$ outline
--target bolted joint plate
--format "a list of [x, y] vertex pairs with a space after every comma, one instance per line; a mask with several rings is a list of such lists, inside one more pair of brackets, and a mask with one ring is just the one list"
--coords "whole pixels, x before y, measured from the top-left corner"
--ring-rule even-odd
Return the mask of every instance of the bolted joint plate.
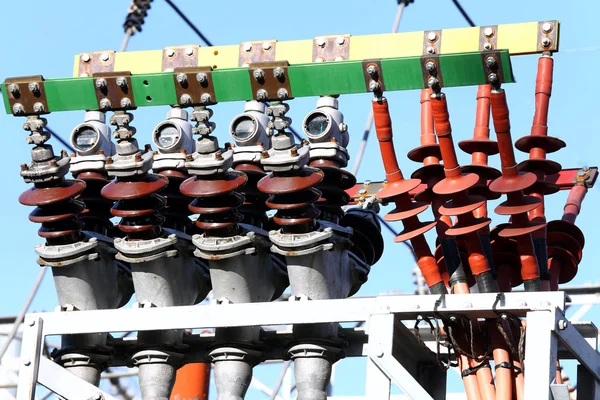
[[190, 45], [186, 46], [168, 47], [162, 51], [162, 61], [161, 70], [165, 72], [170, 72], [176, 70], [177, 68], [196, 67], [198, 64], [198, 57], [200, 46], [198, 45]]
[[5, 79], [3, 94], [8, 100], [10, 108], [14, 116], [42, 115], [50, 112], [46, 96], [45, 83], [45, 79], [40, 75], [23, 77], [9, 78]]
[[98, 109], [105, 111], [112, 110], [122, 110], [135, 109], [136, 107], [133, 89], [131, 72], [127, 71], [119, 72], [98, 72], [93, 74], [96, 99]]
[[247, 66], [258, 63], [271, 62], [275, 61], [276, 48], [277, 44], [277, 40], [267, 40], [265, 41], [245, 42], [239, 45], [238, 66], [241, 67]]
[[114, 72], [115, 54], [117, 53], [113, 50], [108, 50], [106, 51], [101, 51], [86, 53], [82, 53], [76, 56], [76, 60], [78, 60], [78, 67], [76, 76], [85, 77], [93, 76], [93, 74], [101, 72]]
[[347, 34], [340, 35], [320, 36], [313, 39], [312, 54], [312, 62], [321, 62], [342, 61], [349, 60], [350, 56], [350, 49], [351, 35]]
[[175, 68], [173, 75], [175, 90], [178, 104], [184, 107], [197, 106], [205, 106], [217, 104], [212, 73], [213, 69], [209, 66], [204, 67], [197, 67]]
[[116, 259], [131, 263], [141, 263], [163, 258], [167, 258], [176, 256], [179, 253], [171, 248], [176, 244], [177, 240], [176, 235], [172, 234], [165, 238], [158, 238], [147, 240], [140, 240], [130, 241], [120, 238], [115, 238], [114, 243], [114, 247], [120, 252], [116, 255]]
[[253, 97], [256, 101], [284, 101], [293, 98], [289, 77], [288, 69], [289, 65], [290, 64], [286, 61], [252, 63], [248, 69]]

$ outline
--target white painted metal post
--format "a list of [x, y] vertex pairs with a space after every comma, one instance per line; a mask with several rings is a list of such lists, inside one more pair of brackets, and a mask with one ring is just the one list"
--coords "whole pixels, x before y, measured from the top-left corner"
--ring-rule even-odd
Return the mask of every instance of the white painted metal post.
[[555, 321], [555, 315], [554, 311], [535, 311], [527, 313], [526, 341], [524, 367], [525, 365], [525, 400], [532, 400], [551, 399], [550, 384], [554, 381], [556, 372], [557, 350], [557, 340], [553, 332]]
[[374, 400], [390, 400], [390, 395], [391, 381], [375, 362], [373, 358], [381, 357], [385, 354], [392, 354], [393, 336], [394, 314], [376, 314], [371, 316], [368, 322], [368, 329], [369, 335], [366, 380], [366, 398]]
[[38, 316], [30, 316], [25, 319], [22, 342], [17, 395], [17, 400], [31, 400], [35, 399], [35, 393], [40, 359], [41, 357], [43, 336], [42, 331], [43, 326], [42, 319]]

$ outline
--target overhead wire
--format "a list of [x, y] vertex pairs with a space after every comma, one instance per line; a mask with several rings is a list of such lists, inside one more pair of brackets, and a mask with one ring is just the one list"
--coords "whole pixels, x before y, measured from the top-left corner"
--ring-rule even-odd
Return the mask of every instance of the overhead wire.
[[471, 27], [475, 27], [476, 26], [472, 19], [469, 16], [462, 6], [460, 4], [458, 0], [452, 0], [452, 1], [462, 15]]
[[166, 2], [184, 21], [202, 40], [207, 46], [213, 46], [213, 45], [209, 39], [203, 34], [175, 4], [170, 0], [165, 0]]

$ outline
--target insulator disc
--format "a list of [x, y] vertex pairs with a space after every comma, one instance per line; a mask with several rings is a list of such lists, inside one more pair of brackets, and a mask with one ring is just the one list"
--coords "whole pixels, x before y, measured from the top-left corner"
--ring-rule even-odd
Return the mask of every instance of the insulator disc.
[[506, 194], [507, 193], [522, 191], [533, 185], [537, 180], [537, 178], [535, 174], [528, 172], [519, 172], [519, 174], [513, 177], [502, 176], [496, 179], [490, 183], [489, 188], [494, 192]]
[[528, 159], [530, 160], [525, 160], [518, 164], [518, 168], [522, 171], [535, 172], [542, 172], [546, 175], [551, 175], [556, 174], [561, 171], [562, 167], [559, 163], [551, 160], [543, 159]]
[[24, 205], [31, 206], [42, 206], [64, 201], [74, 197], [81, 193], [85, 189], [86, 185], [84, 181], [78, 180], [64, 180], [59, 186], [47, 187], [32, 187], [20, 195], [19, 202]]
[[543, 149], [547, 153], [552, 153], [557, 151], [566, 146], [566, 143], [560, 139], [554, 137], [541, 135], [537, 136], [528, 135], [520, 138], [514, 144], [517, 149], [523, 152], [529, 153], [531, 149], [538, 148]]
[[435, 227], [436, 223], [434, 220], [434, 222], [426, 221], [422, 221], [424, 222], [419, 222], [417, 226], [410, 228], [406, 228], [395, 237], [394, 242], [402, 242], [413, 238], [426, 232]]
[[446, 178], [437, 183], [433, 188], [433, 193], [441, 195], [449, 195], [459, 193], [468, 189], [472, 187], [478, 183], [479, 177], [475, 174], [464, 174], [451, 178]]
[[155, 174], [147, 174], [142, 180], [122, 180], [118, 179], [113, 181], [104, 187], [101, 192], [103, 197], [113, 200], [125, 200], [142, 198], [158, 192], [166, 187], [168, 183], [168, 178]]
[[415, 162], [423, 162], [423, 160], [429, 157], [433, 157], [441, 159], [441, 155], [440, 148], [438, 144], [426, 144], [415, 148], [408, 152], [407, 157], [411, 160]]
[[459, 148], [466, 153], [471, 154], [479, 152], [483, 153], [487, 155], [493, 155], [498, 154], [499, 151], [497, 142], [493, 140], [489, 139], [482, 139], [472, 139], [460, 141], [458, 144]]
[[323, 180], [324, 174], [321, 170], [309, 167], [303, 167], [301, 170], [288, 174], [270, 174], [261, 179], [257, 185], [258, 190], [265, 193], [274, 194], [283, 194], [292, 193], [308, 189], [315, 186]]

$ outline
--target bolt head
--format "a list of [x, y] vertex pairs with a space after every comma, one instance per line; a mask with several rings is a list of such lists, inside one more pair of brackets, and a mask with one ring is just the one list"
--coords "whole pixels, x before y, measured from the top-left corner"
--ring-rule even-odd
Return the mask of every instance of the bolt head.
[[430, 72], [432, 72], [436, 70], [436, 64], [432, 61], [428, 61], [425, 65], [426, 70]]
[[165, 53], [167, 57], [172, 58], [175, 54], [175, 50], [170, 48], [169, 48], [165, 50]]
[[85, 53], [81, 55], [81, 60], [85, 63], [89, 63], [91, 61], [91, 57], [90, 54], [86, 53]]
[[22, 114], [26, 111], [25, 110], [22, 104], [18, 103], [15, 103], [12, 108], [13, 114], [18, 115]]
[[434, 54], [435, 52], [435, 48], [431, 46], [428, 46], [426, 50], [428, 54]]
[[102, 98], [99, 104], [101, 109], [107, 109], [111, 107], [111, 101], [106, 98]]
[[187, 81], [187, 75], [183, 73], [179, 73], [176, 75], [176, 79], [178, 83], [183, 84]]
[[100, 393], [98, 393], [94, 395], [94, 400], [102, 400], [103, 398], [102, 394]]
[[577, 174], [577, 176], [582, 177], [586, 175], [587, 174], [583, 171], [578, 171]]
[[431, 87], [436, 86], [439, 82], [439, 80], [438, 79], [434, 77], [430, 77], [428, 80], [428, 86]]
[[494, 57], [490, 56], [486, 58], [486, 64], [488, 67], [492, 67], [496, 65], [496, 59]]
[[377, 68], [373, 65], [369, 65], [366, 70], [368, 74], [372, 77], [376, 75], [377, 73]]
[[29, 366], [31, 365], [31, 361], [29, 359], [25, 359], [23, 362], [23, 363], [25, 366]]
[[315, 62], [325, 62], [325, 58], [320, 56], [316, 58]]
[[340, 36], [336, 38], [336, 44], [340, 46], [343, 46], [344, 45], [346, 40], [345, 41], [345, 37], [341, 36]]
[[284, 100], [288, 98], [289, 96], [287, 89], [281, 88], [277, 90], [277, 96], [280, 100]]
[[326, 43], [326, 39], [322, 37], [320, 37], [316, 39], [316, 42], [319, 47], [325, 47]]
[[45, 111], [45, 108], [43, 104], [39, 102], [35, 102], [37, 103], [34, 103], [33, 108], [34, 112], [39, 113], [41, 113]]
[[132, 103], [130, 99], [126, 97], [125, 97], [120, 100], [120, 105], [122, 108], [126, 108], [131, 107]]
[[343, 61], [344, 59], [344, 57], [342, 56], [338, 56], [336, 57], [335, 57], [334, 61]]
[[255, 69], [253, 72], [253, 76], [256, 80], [260, 80], [264, 78], [264, 71], [261, 69]]
[[366, 195], [368, 193], [366, 189], [360, 189], [358, 192], [359, 195]]
[[247, 52], [253, 51], [252, 50], [253, 47], [251, 43], [246, 43], [243, 45], [243, 49], [246, 53]]
[[121, 77], [117, 77], [116, 82], [117, 85], [122, 88], [127, 86], [127, 81], [125, 77], [119, 76]]
[[549, 22], [544, 22], [542, 26], [542, 30], [544, 33], [548, 33], [552, 31], [553, 27], [553, 25]]
[[491, 27], [486, 27], [483, 32], [485, 37], [491, 38], [494, 34], [494, 29]]
[[487, 42], [488, 43], [485, 43], [483, 47], [484, 47], [485, 50], [490, 50], [494, 47], [493, 46], [491, 43]]
[[28, 85], [28, 89], [33, 93], [35, 93], [39, 92], [40, 89], [38, 83], [36, 82], [30, 82]]
[[379, 90], [380, 86], [380, 84], [376, 81], [372, 80], [369, 84], [369, 90], [374, 92], [375, 91]]
[[110, 57], [111, 56], [107, 53], [102, 53], [101, 56], [101, 60], [105, 62], [109, 61]]
[[280, 67], [276, 67], [273, 71], [274, 77], [278, 79], [279, 80], [283, 79], [285, 75], [284, 69]]
[[206, 104], [207, 103], [211, 103], [212, 99], [212, 97], [207, 93], [203, 93], [200, 98], [201, 102]]
[[185, 52], [186, 56], [192, 56], [194, 53], [194, 49], [190, 47], [189, 47], [185, 49]]
[[183, 104], [189, 104], [193, 101], [192, 100], [191, 96], [187, 94], [182, 94], [180, 98], [180, 103]]
[[35, 320], [31, 319], [29, 321], [28, 319], [27, 325], [31, 327], [33, 327], [35, 324]]
[[568, 321], [566, 320], [559, 320], [558, 323], [558, 329], [561, 330], [565, 330], [568, 326]]
[[497, 74], [493, 73], [492, 73], [488, 75], [488, 79], [490, 83], [494, 83], [498, 82], [498, 78]]
[[266, 51], [271, 49], [271, 43], [266, 41], [262, 43], [262, 48]]
[[197, 81], [202, 84], [206, 83], [208, 79], [207, 74], [202, 72], [201, 72], [196, 75], [196, 77]]
[[438, 39], [438, 34], [435, 32], [429, 32], [427, 35], [428, 42], [429, 41], [433, 43]]
[[551, 40], [548, 38], [543, 38], [541, 42], [542, 46], [546, 48], [550, 46], [551, 44]]
[[19, 89], [18, 85], [14, 84], [10, 84], [9, 86], [8, 84], [8, 90], [11, 94], [15, 95], [19, 93]]
[[267, 91], [263, 89], [259, 89], [256, 94], [256, 96], [257, 100], [262, 101], [263, 101], [267, 100], [268, 96], [268, 95]]
[[101, 89], [105, 89], [107, 85], [107, 83], [105, 79], [104, 78], [100, 78], [96, 80], [95, 83], [96, 88]]

